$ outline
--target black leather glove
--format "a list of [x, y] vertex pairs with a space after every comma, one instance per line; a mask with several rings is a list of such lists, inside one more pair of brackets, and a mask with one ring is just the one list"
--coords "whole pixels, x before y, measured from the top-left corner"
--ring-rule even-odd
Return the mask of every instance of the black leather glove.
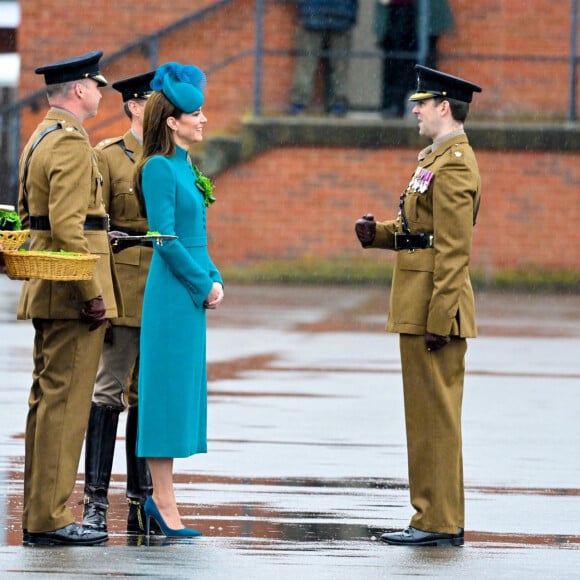
[[89, 331], [93, 331], [106, 322], [106, 308], [102, 296], [98, 296], [85, 302], [83, 307], [80, 312], [80, 320], [89, 324]]
[[450, 336], [443, 336], [429, 333], [425, 333], [425, 339], [426, 347], [428, 351], [435, 351], [439, 350], [448, 344], [451, 340]]
[[129, 235], [124, 232], [114, 230], [108, 232], [108, 237], [111, 247], [113, 253], [117, 253], [126, 248], [131, 241], [123, 243], [123, 239]]
[[106, 321], [106, 327], [104, 339], [104, 342], [110, 345], [114, 345], [114, 337], [113, 326], [110, 320], [108, 318]]
[[373, 214], [367, 214], [356, 221], [355, 226], [355, 232], [360, 242], [363, 247], [370, 245], [374, 240], [376, 233], [376, 223]]

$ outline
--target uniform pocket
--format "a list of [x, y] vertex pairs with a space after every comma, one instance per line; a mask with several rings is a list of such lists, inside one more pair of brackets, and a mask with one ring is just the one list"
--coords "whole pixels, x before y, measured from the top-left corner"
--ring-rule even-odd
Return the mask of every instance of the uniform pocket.
[[116, 264], [120, 264], [132, 266], [139, 266], [141, 261], [141, 248], [137, 246], [125, 249], [114, 255], [114, 260]]
[[113, 216], [122, 216], [124, 221], [142, 219], [140, 204], [134, 192], [132, 181], [128, 179], [115, 179], [111, 184], [110, 214]]
[[391, 294], [391, 309], [390, 316], [400, 331], [415, 333], [423, 332], [428, 315], [429, 306], [433, 291], [434, 252], [431, 248], [422, 250], [408, 251], [403, 250], [397, 253], [397, 260], [393, 282], [393, 290]]
[[399, 269], [404, 270], [427, 272], [433, 273], [434, 269], [434, 250], [429, 248], [410, 251], [401, 250], [397, 255], [397, 261]]

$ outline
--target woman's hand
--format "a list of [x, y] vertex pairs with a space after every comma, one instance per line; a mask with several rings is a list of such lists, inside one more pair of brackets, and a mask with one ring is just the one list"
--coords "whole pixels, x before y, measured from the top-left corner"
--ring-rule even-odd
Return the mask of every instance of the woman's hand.
[[216, 309], [222, 301], [224, 297], [224, 292], [223, 287], [219, 282], [214, 282], [213, 286], [204, 303], [204, 307], [207, 309]]

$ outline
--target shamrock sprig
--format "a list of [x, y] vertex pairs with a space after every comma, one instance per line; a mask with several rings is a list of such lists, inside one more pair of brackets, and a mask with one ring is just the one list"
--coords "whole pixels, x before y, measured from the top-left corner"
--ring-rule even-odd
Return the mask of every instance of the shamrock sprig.
[[10, 210], [0, 210], [0, 229], [15, 230], [21, 230], [22, 226], [21, 221], [19, 215], [16, 211]]
[[204, 196], [204, 200], [205, 208], [212, 204], [217, 200], [213, 195], [214, 186], [212, 182], [209, 178], [202, 174], [200, 170], [194, 164], [193, 168], [196, 176], [196, 186]]

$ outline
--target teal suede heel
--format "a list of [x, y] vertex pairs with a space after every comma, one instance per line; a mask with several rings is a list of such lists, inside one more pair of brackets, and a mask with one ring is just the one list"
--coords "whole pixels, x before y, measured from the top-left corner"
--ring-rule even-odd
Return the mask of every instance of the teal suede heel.
[[149, 496], [144, 504], [146, 536], [150, 536], [150, 520], [154, 519], [157, 523], [163, 534], [168, 537], [194, 537], [203, 535], [200, 531], [188, 528], [172, 529], [167, 526], [156, 505], [151, 496]]

